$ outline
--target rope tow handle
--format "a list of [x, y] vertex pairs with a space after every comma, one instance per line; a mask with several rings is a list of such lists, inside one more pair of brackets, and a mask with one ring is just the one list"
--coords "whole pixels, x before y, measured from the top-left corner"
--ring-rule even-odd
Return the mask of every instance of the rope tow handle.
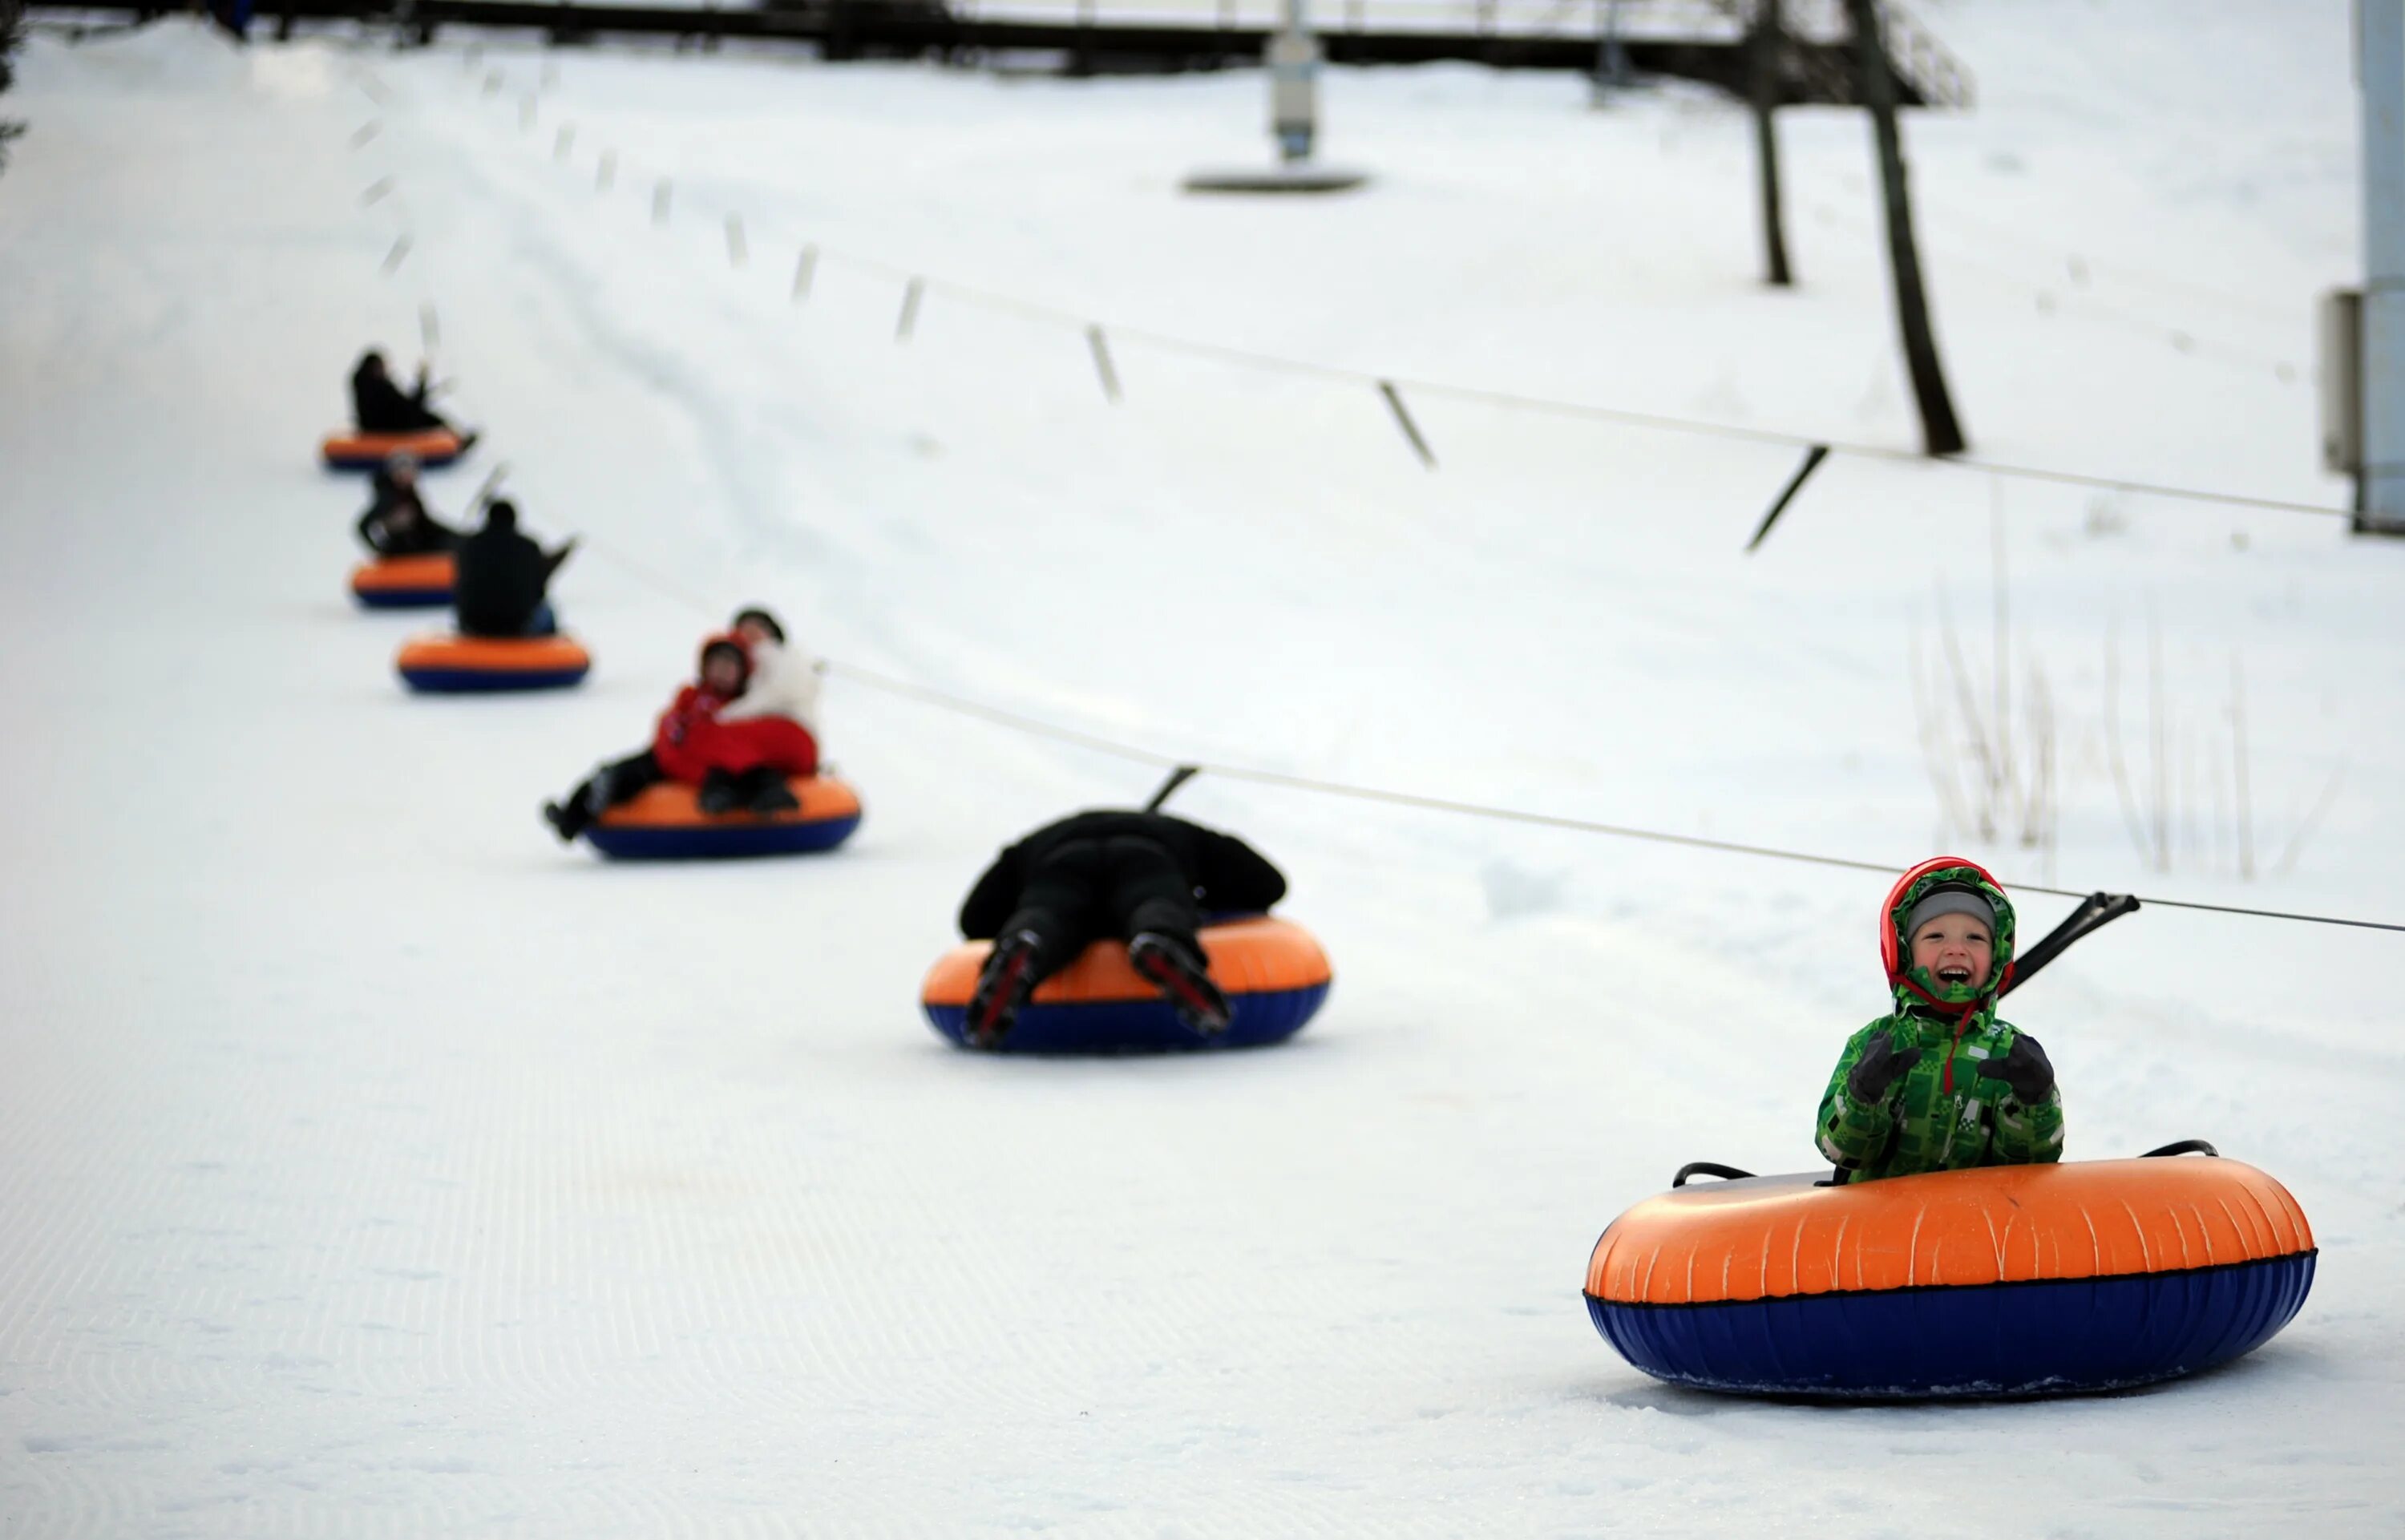
[[1146, 813], [1158, 812], [1174, 793], [1202, 771], [1200, 767], [1192, 765], [1176, 766], [1142, 810]]
[[2142, 901], [2132, 894], [2113, 895], [2100, 890], [2088, 896], [2069, 916], [2016, 960], [2014, 975], [1999, 993], [1999, 999], [2025, 982], [2077, 941], [2116, 920], [2142, 909]]

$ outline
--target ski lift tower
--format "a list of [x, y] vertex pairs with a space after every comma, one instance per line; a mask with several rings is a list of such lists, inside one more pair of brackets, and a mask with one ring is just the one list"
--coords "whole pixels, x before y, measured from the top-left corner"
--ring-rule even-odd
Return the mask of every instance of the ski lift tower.
[[1268, 167], [1205, 170], [1189, 175], [1183, 185], [1188, 192], [1253, 193], [1306, 193], [1342, 191], [1362, 185], [1367, 174], [1314, 162], [1313, 156], [1318, 127], [1318, 78], [1325, 53], [1308, 26], [1304, 0], [1284, 0], [1281, 24], [1266, 44], [1264, 61], [1269, 78], [1271, 131], [1279, 149], [1279, 162]]

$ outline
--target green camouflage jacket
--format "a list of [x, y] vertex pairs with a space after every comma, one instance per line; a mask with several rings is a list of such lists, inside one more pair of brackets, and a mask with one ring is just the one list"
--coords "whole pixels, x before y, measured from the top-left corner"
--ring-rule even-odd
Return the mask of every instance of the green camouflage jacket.
[[[1847, 1042], [1821, 1099], [1815, 1135], [1820, 1151], [1856, 1181], [1950, 1169], [2058, 1161], [2063, 1146], [2063, 1116], [2059, 1090], [2050, 1090], [2042, 1103], [2024, 1106], [2003, 1081], [1978, 1077], [1980, 1063], [2007, 1053], [2018, 1030], [1995, 1018], [1996, 999], [2013, 954], [2015, 922], [2010, 901], [1983, 869], [1964, 864], [1927, 867], [1897, 887], [1887, 916], [1896, 942], [1891, 974], [1897, 1010], [1857, 1031]], [[1901, 934], [1905, 917], [1929, 889], [1947, 883], [1975, 884], [1990, 899], [1998, 916], [1990, 982], [1978, 986], [1943, 985], [1925, 969], [1909, 968], [1909, 939]], [[1899, 1052], [1919, 1048], [1922, 1054], [1877, 1105], [1864, 1105], [1850, 1094], [1848, 1079], [1876, 1034], [1890, 1034]]]

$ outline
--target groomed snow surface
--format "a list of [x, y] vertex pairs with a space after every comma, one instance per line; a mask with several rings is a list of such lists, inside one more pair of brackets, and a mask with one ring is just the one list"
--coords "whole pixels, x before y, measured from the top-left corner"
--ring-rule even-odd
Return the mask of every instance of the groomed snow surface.
[[[1074, 82], [757, 57], [385, 47], [343, 34], [240, 51], [189, 23], [75, 45], [37, 36], [2, 108], [30, 120], [0, 194], [0, 1535], [2373, 1534], [2405, 1526], [2398, 938], [2153, 908], [2092, 940], [2012, 1002], [2062, 1072], [2074, 1158], [2202, 1135], [2289, 1184], [2324, 1248], [2314, 1297], [2284, 1335], [2224, 1372], [2140, 1393], [2054, 1403], [1831, 1410], [1670, 1391], [1627, 1369], [1591, 1330], [1578, 1291], [1595, 1234], [1693, 1157], [1800, 1169], [1820, 1085], [1845, 1035], [1878, 1010], [1875, 875], [1650, 846], [1203, 778], [1178, 803], [1272, 852], [1339, 968], [1329, 1009], [1287, 1048], [1137, 1063], [1011, 1062], [946, 1049], [914, 1010], [960, 893], [995, 846], [1053, 814], [1146, 795], [1157, 770], [835, 679], [827, 746], [869, 812], [835, 857], [707, 869], [612, 867], [552, 842], [538, 804], [643, 736], [710, 624], [763, 600], [836, 659], [1159, 752], [1902, 865], [1955, 844], [2017, 881], [2405, 919], [2403, 546], [2348, 540], [2342, 522], [1838, 458], [1751, 558], [1740, 551], [1793, 452], [1412, 394], [1442, 469], [1421, 468], [1370, 389], [1163, 351], [1145, 331], [1384, 374], [1910, 447], [1858, 115], [1784, 116], [1799, 292], [1757, 288], [1747, 120], [1715, 95], [1662, 86], [1591, 110], [1582, 81], [1450, 68], [1330, 75], [1329, 153], [1378, 177], [1356, 197], [1265, 205], [1180, 198], [1186, 170], [1264, 156], [1259, 76]], [[1981, 456], [2337, 505], [2314, 462], [2311, 297], [2356, 272], [2348, 9], [2342, 0], [1986, 0], [1923, 8], [1979, 77], [1980, 108], [1908, 124], [1948, 360]], [[598, 662], [586, 688], [552, 699], [412, 699], [389, 667], [409, 622], [355, 614], [342, 590], [359, 491], [312, 463], [362, 344], [413, 361], [429, 311], [457, 407], [490, 436], [434, 493], [454, 516], [499, 460], [532, 527], [587, 539], [556, 594]], [[2036, 849], [1949, 826], [1929, 766], [1968, 767], [1964, 700], [1990, 703], [2000, 549], [2023, 779], [2049, 693], [2054, 793]], [[1105, 401], [1076, 326], [929, 289], [907, 344], [893, 338], [911, 273], [1108, 324], [1126, 400]]]

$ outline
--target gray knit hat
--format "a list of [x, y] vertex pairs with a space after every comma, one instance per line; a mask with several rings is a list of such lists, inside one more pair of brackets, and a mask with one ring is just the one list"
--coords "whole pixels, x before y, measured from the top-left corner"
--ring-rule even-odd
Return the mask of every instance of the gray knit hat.
[[1936, 888], [1926, 895], [1908, 911], [1903, 935], [1908, 944], [1917, 936], [1922, 926], [1934, 919], [1954, 914], [1969, 915], [1986, 924], [1992, 935], [1996, 925], [1996, 916], [1992, 901], [1984, 894], [1968, 886], [1948, 885]]

